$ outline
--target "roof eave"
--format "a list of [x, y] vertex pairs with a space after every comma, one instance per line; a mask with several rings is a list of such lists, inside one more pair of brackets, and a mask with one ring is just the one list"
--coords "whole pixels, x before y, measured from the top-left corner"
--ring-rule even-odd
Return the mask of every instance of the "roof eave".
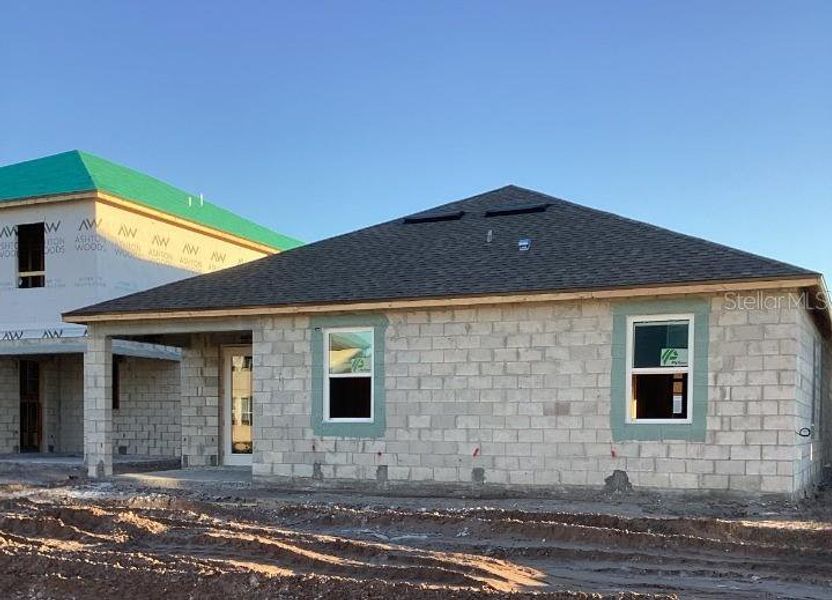
[[[331, 313], [382, 310], [416, 309], [530, 302], [606, 299], [693, 294], [772, 289], [815, 288], [826, 290], [822, 275], [809, 273], [805, 275], [773, 278], [751, 278], [739, 280], [710, 281], [672, 284], [601, 288], [577, 290], [545, 291], [492, 294], [420, 297], [405, 299], [382, 299], [351, 302], [303, 303], [263, 306], [236, 307], [224, 309], [202, 308], [187, 310], [174, 309], [153, 311], [95, 312], [71, 311], [63, 314], [63, 319], [67, 322], [79, 324], [174, 319], [197, 319], [263, 315]], [[827, 303], [825, 312], [831, 314]]]
[[96, 188], [87, 189], [35, 196], [29, 196], [0, 200], [0, 209], [9, 208], [19, 206], [26, 206], [38, 204], [44, 204], [77, 200], [81, 200], [94, 199], [98, 191]]

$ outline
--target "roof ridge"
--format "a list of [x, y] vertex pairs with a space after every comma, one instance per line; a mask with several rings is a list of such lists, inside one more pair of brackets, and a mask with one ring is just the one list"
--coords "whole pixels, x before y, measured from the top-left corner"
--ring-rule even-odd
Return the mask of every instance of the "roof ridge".
[[84, 153], [78, 149], [74, 149], [64, 153], [72, 155], [77, 159], [81, 166], [88, 179], [91, 186], [90, 190], [94, 190], [98, 188], [94, 177], [89, 167], [86, 163], [84, 159]]

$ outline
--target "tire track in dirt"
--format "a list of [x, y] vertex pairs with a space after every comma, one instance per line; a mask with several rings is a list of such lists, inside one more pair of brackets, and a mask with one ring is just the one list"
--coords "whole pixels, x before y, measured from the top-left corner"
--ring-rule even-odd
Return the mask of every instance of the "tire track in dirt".
[[219, 572], [231, 572], [245, 565], [262, 573], [352, 577], [383, 581], [411, 582], [445, 588], [478, 589], [509, 591], [543, 586], [541, 573], [503, 560], [460, 553], [440, 552], [269, 528], [230, 522], [187, 511], [160, 520], [153, 514], [159, 510], [92, 506], [49, 507], [22, 501], [15, 505], [7, 505], [0, 517], [0, 537], [4, 554], [11, 555], [15, 551], [48, 556], [54, 552], [62, 552], [64, 560], [71, 560], [73, 554], [84, 554], [78, 561], [97, 566], [127, 563], [150, 556], [165, 564], [210, 565]]
[[[148, 498], [82, 500], [67, 498], [32, 501], [22, 498], [0, 501], [0, 568], [34, 580], [38, 591], [53, 590], [53, 597], [155, 597], [144, 586], [149, 572], [165, 598], [224, 598], [231, 593], [255, 597], [309, 597], [299, 589], [321, 590], [324, 598], [475, 598], [511, 592], [513, 598], [596, 598], [571, 590], [588, 588], [618, 598], [639, 598], [623, 588], [664, 597], [677, 591], [687, 597], [759, 598], [765, 594], [803, 598], [832, 598], [832, 529], [828, 523], [779, 524], [691, 518], [628, 517], [582, 513], [535, 512], [495, 509], [417, 510], [291, 503], [274, 506], [255, 504], [242, 507], [160, 495]], [[28, 598], [25, 580], [0, 582], [0, 598]], [[70, 580], [92, 595], [60, 595]], [[213, 581], [216, 586], [205, 589], [202, 579]]]
[[[279, 507], [276, 511], [296, 525], [376, 535], [381, 531], [430, 534], [440, 528], [452, 532], [442, 538], [431, 537], [427, 542], [433, 548], [459, 548], [467, 545], [468, 551], [515, 560], [554, 573], [561, 568], [547, 569], [546, 565], [561, 561], [580, 566], [577, 570], [590, 582], [592, 573], [609, 572], [613, 581], [618, 577], [619, 588], [657, 590], [656, 586], [640, 584], [639, 580], [708, 579], [717, 581], [716, 585], [746, 585], [752, 588], [766, 587], [779, 593], [785, 590], [809, 587], [816, 588], [794, 593], [799, 597], [831, 598], [832, 528], [829, 523], [758, 523], [709, 519], [634, 517], [565, 513], [534, 513], [502, 510], [416, 511], [304, 505]], [[750, 591], [748, 597], [760, 597], [761, 591]], [[454, 535], [455, 530], [465, 535], [460, 539]]]

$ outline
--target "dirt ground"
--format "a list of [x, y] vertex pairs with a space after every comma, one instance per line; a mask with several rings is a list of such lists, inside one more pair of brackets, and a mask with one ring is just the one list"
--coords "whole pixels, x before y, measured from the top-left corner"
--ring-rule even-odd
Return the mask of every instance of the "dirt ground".
[[0, 598], [154, 598], [177, 599], [246, 598], [483, 599], [498, 598], [832, 598], [832, 491], [799, 503], [642, 494], [610, 495], [594, 491], [565, 493], [559, 497], [491, 500], [370, 496], [357, 494], [293, 493], [246, 487], [164, 490], [122, 481], [94, 483], [85, 480], [0, 484]]

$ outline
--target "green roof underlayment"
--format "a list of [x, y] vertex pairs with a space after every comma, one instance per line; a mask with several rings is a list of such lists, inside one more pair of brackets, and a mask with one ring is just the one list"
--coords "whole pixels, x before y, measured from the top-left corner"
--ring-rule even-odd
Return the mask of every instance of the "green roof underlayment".
[[199, 195], [186, 192], [157, 179], [90, 154], [78, 151], [70, 151], [25, 162], [0, 167], [0, 203], [27, 198], [66, 194], [96, 190], [108, 193], [189, 221], [235, 235], [280, 250], [287, 250], [302, 245], [299, 240], [277, 233], [206, 201], [200, 204]]

